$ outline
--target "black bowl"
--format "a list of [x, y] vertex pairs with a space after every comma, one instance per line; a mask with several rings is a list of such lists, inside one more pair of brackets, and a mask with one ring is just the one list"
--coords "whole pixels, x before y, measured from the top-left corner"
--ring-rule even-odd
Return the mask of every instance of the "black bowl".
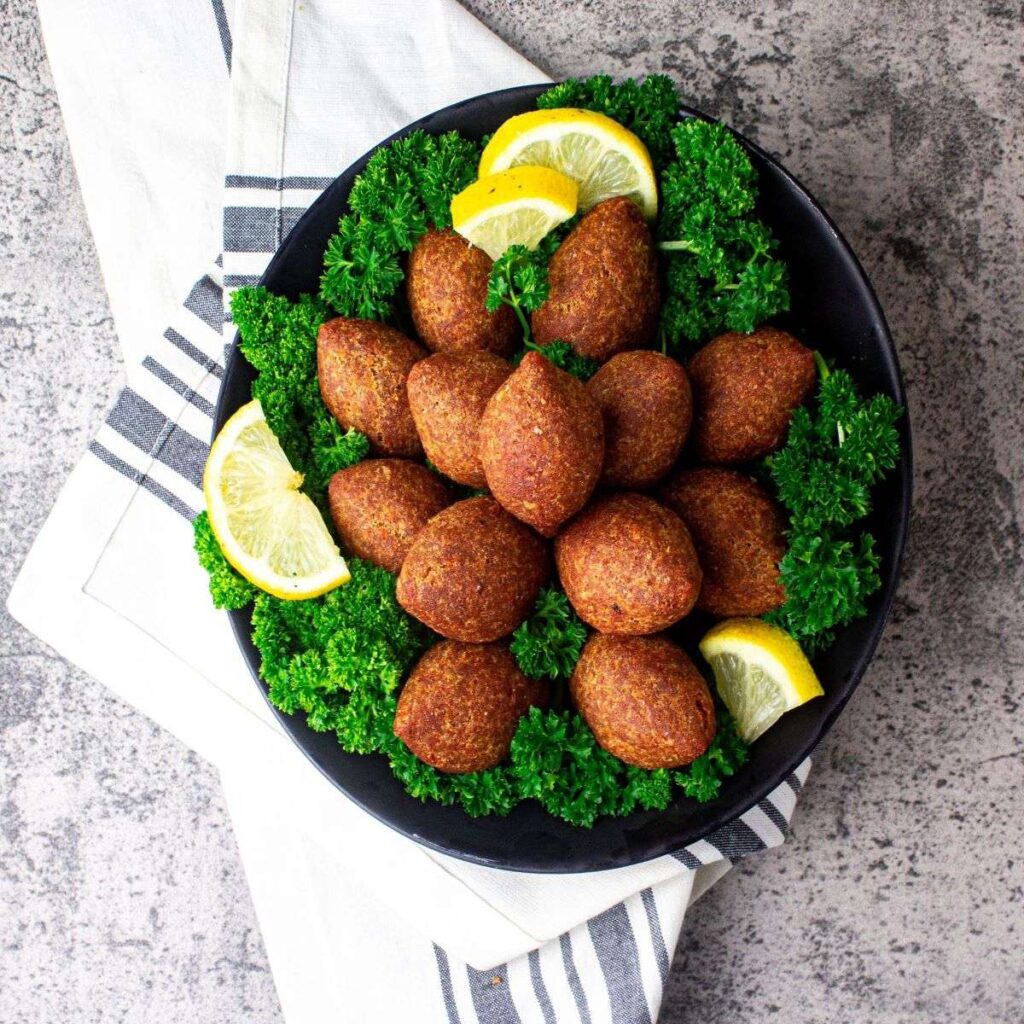
[[[523, 802], [506, 817], [469, 818], [460, 808], [420, 802], [407, 795], [381, 755], [350, 755], [341, 750], [332, 734], [314, 733], [301, 715], [275, 714], [297, 745], [322, 772], [360, 806], [396, 830], [425, 845], [460, 858], [501, 868], [538, 872], [576, 872], [620, 867], [677, 851], [746, 811], [774, 789], [812, 750], [833, 725], [865, 671], [878, 643], [897, 583], [909, 517], [911, 489], [911, 452], [908, 418], [901, 419], [902, 456], [898, 467], [877, 490], [876, 511], [868, 524], [878, 541], [884, 588], [872, 599], [869, 615], [842, 631], [833, 647], [814, 661], [826, 695], [788, 714], [752, 746], [750, 761], [735, 777], [726, 781], [715, 801], [702, 805], [679, 795], [665, 812], [639, 812], [622, 819], [601, 819], [590, 831], [573, 827], [548, 815], [535, 801]], [[761, 215], [773, 228], [792, 273], [792, 310], [784, 325], [850, 372], [865, 393], [884, 392], [906, 407], [898, 360], [882, 311], [860, 264], [832, 221], [801, 184], [760, 148], [742, 139], [760, 176]], [[298, 222], [268, 266], [261, 283], [275, 293], [294, 299], [304, 292], [317, 292], [324, 248], [344, 211], [354, 177], [365, 167], [369, 153], [340, 175]], [[418, 128], [437, 133], [455, 129], [475, 139], [495, 130], [506, 118], [532, 108], [541, 86], [504, 90], [467, 100], [430, 115], [403, 129], [393, 139]], [[253, 372], [239, 352], [235, 338], [215, 415], [215, 431], [249, 398]], [[231, 612], [232, 627], [258, 686], [267, 695], [258, 675], [259, 656], [251, 641], [250, 610]]]

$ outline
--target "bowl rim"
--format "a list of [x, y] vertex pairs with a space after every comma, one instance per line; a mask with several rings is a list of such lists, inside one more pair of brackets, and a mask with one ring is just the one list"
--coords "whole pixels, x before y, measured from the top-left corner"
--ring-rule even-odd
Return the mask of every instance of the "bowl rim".
[[[875, 610], [873, 626], [856, 661], [853, 678], [832, 709], [789, 758], [791, 768], [770, 773], [752, 784], [745, 799], [711, 817], [698, 835], [674, 842], [664, 841], [638, 857], [632, 852], [620, 857], [610, 856], [592, 864], [553, 862], [546, 859], [517, 862], [458, 849], [402, 827], [340, 785], [316, 759], [311, 751], [293, 736], [288, 724], [295, 716], [286, 715], [274, 705], [247, 650], [252, 647], [251, 606], [228, 612], [231, 627], [255, 684], [292, 741], [321, 774], [364, 811], [401, 834], [437, 852], [480, 865], [525, 873], [572, 873], [612, 869], [632, 865], [675, 853], [711, 834], [750, 811], [791, 776], [831, 731], [872, 662], [886, 625], [901, 577], [909, 529], [914, 479], [911, 419], [902, 371], [891, 332], [873, 286], [861, 262], [833, 219], [806, 187], [777, 158], [730, 125], [725, 125], [741, 142], [787, 180], [826, 226], [863, 285], [870, 312], [880, 327], [880, 344], [894, 381], [893, 398], [903, 408], [901, 459], [894, 472], [900, 479], [902, 499], [895, 509], [897, 526], [891, 568], [880, 592], [873, 596]], [[489, 101], [532, 99], [558, 82], [516, 86], [468, 97], [420, 117], [379, 142], [342, 170], [300, 217], [278, 247], [258, 281], [259, 287], [278, 272], [307, 226], [320, 218], [320, 209], [329, 203], [340, 178], [352, 172], [359, 173], [377, 150], [439, 118], [455, 114], [463, 108]], [[234, 332], [214, 412], [211, 441], [235, 407], [228, 409], [228, 382], [241, 355], [238, 330]], [[725, 123], [683, 103], [679, 108], [680, 119], [695, 117], [715, 123]]]

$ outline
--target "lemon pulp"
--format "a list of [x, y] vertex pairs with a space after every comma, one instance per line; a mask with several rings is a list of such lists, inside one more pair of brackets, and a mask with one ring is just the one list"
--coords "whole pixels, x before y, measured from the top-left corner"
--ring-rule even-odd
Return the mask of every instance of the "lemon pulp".
[[713, 670], [718, 693], [735, 720], [740, 737], [749, 743], [758, 738], [786, 712], [803, 704], [824, 692], [808, 660], [795, 640], [782, 629], [758, 619], [731, 619], [714, 626], [700, 642], [700, 651]]
[[313, 501], [301, 491], [302, 475], [294, 470], [264, 417], [260, 403], [254, 400], [238, 410], [224, 425], [212, 444], [204, 475], [204, 491], [211, 528], [228, 562], [258, 588], [278, 597], [297, 600], [316, 596], [349, 581], [348, 568]]
[[555, 227], [576, 214], [578, 187], [572, 179], [549, 168], [524, 166], [507, 170], [480, 178], [453, 198], [451, 208], [454, 230], [495, 260], [511, 245], [523, 245], [532, 250]]

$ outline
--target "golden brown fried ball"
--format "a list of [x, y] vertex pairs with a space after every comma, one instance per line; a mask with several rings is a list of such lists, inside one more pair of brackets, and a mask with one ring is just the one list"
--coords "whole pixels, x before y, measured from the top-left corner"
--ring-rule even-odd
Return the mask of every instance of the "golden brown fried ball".
[[429, 349], [438, 352], [460, 352], [488, 350], [503, 356], [509, 356], [517, 346], [521, 332], [513, 310], [505, 304], [492, 314], [485, 309], [488, 281], [493, 262], [488, 255], [451, 230], [429, 230], [417, 243], [409, 258], [407, 273], [407, 297], [417, 332]]
[[686, 653], [665, 637], [620, 637], [596, 634], [589, 639], [571, 677], [570, 688], [574, 701], [601, 746], [624, 762], [647, 769], [680, 767], [691, 762], [705, 752], [715, 736], [716, 722], [713, 701], [705, 680]]
[[701, 587], [701, 571], [690, 535], [679, 516], [647, 496], [633, 493], [616, 493], [599, 498], [572, 521], [555, 539], [555, 556], [561, 582], [572, 605], [583, 620], [601, 632], [624, 635], [651, 634], [667, 628], [691, 612]]
[[480, 456], [489, 490], [507, 510], [548, 538], [554, 535], [562, 523], [586, 504], [599, 479], [604, 456], [602, 414], [581, 381], [555, 366], [541, 354], [529, 351], [518, 368], [495, 393], [486, 407], [480, 428]]
[[689, 432], [692, 414], [692, 395], [686, 371], [676, 360], [655, 351], [640, 350], [620, 353], [603, 365], [587, 384], [587, 390], [602, 410], [605, 432], [605, 458], [601, 482], [606, 486], [626, 488], [647, 488], [663, 477], [679, 457]]
[[413, 365], [428, 355], [423, 348], [397, 330], [379, 322], [341, 317], [323, 323], [318, 334], [317, 351], [319, 386], [326, 406], [343, 427], [354, 428], [367, 436], [375, 454], [412, 458], [421, 454], [422, 450], [410, 409], [406, 389], [406, 379]]
[[435, 516], [417, 536], [404, 561], [397, 584], [397, 598], [406, 611], [443, 636], [471, 643], [486, 643], [511, 633], [532, 613], [538, 593], [550, 574], [550, 558], [545, 543], [489, 496], [460, 501]]
[[743, 474], [726, 468], [707, 467], [680, 471], [673, 475], [661, 488], [660, 494], [665, 503], [677, 512], [689, 528], [703, 572], [703, 582], [697, 604], [698, 608], [718, 617], [759, 616], [783, 604], [785, 596], [779, 577], [779, 563], [787, 549], [784, 533], [786, 520], [780, 508], [764, 488]]
[[452, 503], [452, 495], [442, 481], [424, 466], [403, 459], [368, 459], [334, 474], [328, 488], [328, 504], [336, 530], [346, 550], [355, 556], [397, 573], [415, 537], [430, 518]]
[[774, 327], [763, 326], [751, 334], [727, 333], [712, 340], [691, 359], [688, 368], [694, 395], [695, 418], [693, 432], [693, 449], [701, 462], [730, 464], [751, 461], [782, 447], [793, 411], [808, 398], [815, 384], [816, 374], [813, 353], [791, 335]]
[[489, 399], [512, 373], [512, 365], [490, 351], [436, 353], [415, 365], [408, 377], [408, 392], [411, 410], [426, 456], [446, 476], [464, 485], [480, 488], [487, 484], [479, 454], [480, 422]]
[[534, 705], [547, 706], [548, 684], [526, 678], [505, 646], [496, 644], [477, 645], [445, 640], [428, 650], [414, 667], [400, 695], [393, 727], [395, 735], [421, 760], [446, 773], [478, 772], [495, 766], [507, 756], [519, 719]]
[[635, 203], [622, 197], [605, 200], [587, 213], [554, 254], [549, 265], [550, 294], [546, 302], [532, 314], [531, 326], [536, 341], [543, 346], [559, 339], [568, 342], [581, 355], [603, 362], [620, 351], [645, 347], [655, 339], [660, 297], [657, 261], [649, 228]]

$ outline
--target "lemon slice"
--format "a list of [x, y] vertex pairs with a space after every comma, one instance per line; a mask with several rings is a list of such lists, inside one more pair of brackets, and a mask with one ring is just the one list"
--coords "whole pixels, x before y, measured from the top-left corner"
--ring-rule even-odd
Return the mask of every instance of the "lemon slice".
[[647, 149], [638, 137], [611, 118], [595, 112], [572, 108], [557, 108], [530, 112], [510, 118], [497, 131], [483, 152], [479, 168], [480, 178], [521, 165], [551, 167], [572, 178], [579, 186], [579, 209], [584, 211], [609, 198], [626, 195], [638, 205], [647, 219], [653, 220], [657, 214], [658, 198], [654, 169]]
[[578, 185], [570, 178], [550, 168], [524, 166], [480, 178], [452, 199], [451, 210], [454, 230], [496, 260], [510, 245], [519, 244], [533, 250], [550, 230], [576, 214]]
[[700, 651], [713, 670], [719, 695], [736, 721], [740, 737], [748, 743], [758, 738], [786, 712], [803, 704], [824, 692], [808, 660], [795, 640], [783, 630], [758, 619], [739, 619], [726, 620], [712, 628], [699, 643]]
[[224, 425], [212, 444], [206, 465], [203, 484], [210, 525], [227, 560], [245, 578], [264, 591], [283, 599], [296, 600], [318, 596], [350, 580], [349, 570], [313, 501], [299, 490], [303, 475], [294, 470], [264, 417], [260, 403], [255, 400], [240, 408]]

